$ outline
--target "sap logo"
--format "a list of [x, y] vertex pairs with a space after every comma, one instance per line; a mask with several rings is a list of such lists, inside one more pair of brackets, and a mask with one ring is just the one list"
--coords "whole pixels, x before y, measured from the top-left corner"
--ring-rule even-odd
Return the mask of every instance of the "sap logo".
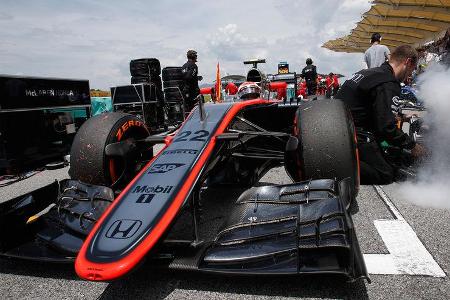
[[141, 186], [137, 185], [133, 190], [132, 193], [144, 193], [148, 194], [155, 193], [155, 194], [162, 193], [170, 193], [171, 189], [172, 191], [173, 186], [162, 186], [158, 185], [154, 187], [152, 186], [147, 186], [145, 185]]
[[168, 150], [162, 153], [162, 155], [182, 154], [192, 154], [194, 155], [198, 153], [198, 150], [192, 149], [177, 149], [175, 150]]
[[148, 174], [161, 173], [165, 173], [173, 170], [179, 167], [184, 165], [185, 164], [174, 163], [171, 163], [167, 164], [156, 164], [152, 166], [148, 172]]
[[113, 223], [108, 230], [106, 234], [106, 237], [114, 239], [127, 239], [132, 237], [138, 230], [142, 224], [143, 223], [139, 220], [121, 219], [123, 220], [118, 220]]
[[141, 194], [136, 201], [136, 203], [150, 203], [153, 198], [154, 198], [155, 194]]

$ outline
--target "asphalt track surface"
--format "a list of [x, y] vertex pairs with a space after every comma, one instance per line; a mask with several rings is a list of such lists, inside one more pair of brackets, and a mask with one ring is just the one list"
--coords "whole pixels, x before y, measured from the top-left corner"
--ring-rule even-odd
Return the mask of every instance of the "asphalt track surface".
[[[445, 273], [440, 277], [401, 274], [391, 275], [370, 274], [371, 284], [364, 281], [349, 283], [333, 277], [300, 278], [296, 277], [272, 277], [268, 278], [250, 277], [228, 277], [186, 273], [163, 272], [152, 268], [148, 263], [144, 264], [129, 276], [111, 283], [97, 283], [84, 281], [77, 278], [72, 265], [55, 265], [0, 259], [0, 299], [277, 299], [288, 298], [311, 299], [450, 299], [450, 282], [448, 277], [450, 269], [450, 211], [420, 207], [405, 201], [400, 201], [397, 193], [398, 183], [381, 187], [406, 221], [412, 228], [433, 259]], [[359, 207], [353, 217], [360, 245], [364, 254], [389, 254], [389, 250], [374, 225], [374, 220], [392, 220], [394, 216], [372, 186], [362, 186], [357, 199]], [[24, 181], [0, 189], [0, 202], [27, 192], [54, 180], [67, 177], [67, 168], [42, 172]], [[260, 182], [264, 183], [289, 183], [290, 181], [282, 167], [269, 172]], [[411, 257], [411, 263], [414, 267], [415, 258]], [[383, 272], [383, 264], [377, 266]]]

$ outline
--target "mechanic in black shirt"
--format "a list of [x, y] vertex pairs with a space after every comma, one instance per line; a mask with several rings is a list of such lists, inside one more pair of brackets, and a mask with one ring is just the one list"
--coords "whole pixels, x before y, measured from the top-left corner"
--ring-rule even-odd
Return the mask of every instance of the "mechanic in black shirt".
[[313, 63], [312, 59], [307, 57], [306, 62], [306, 67], [303, 68], [302, 72], [302, 76], [306, 81], [308, 95], [314, 95], [316, 94], [317, 86], [317, 76], [318, 78], [316, 67]]
[[182, 67], [183, 78], [185, 83], [183, 92], [185, 96], [185, 111], [188, 112], [196, 105], [195, 99], [200, 93], [198, 82], [199, 78], [198, 73], [198, 68], [196, 64], [197, 60], [197, 52], [194, 50], [187, 50], [187, 58], [188, 60]]
[[417, 158], [425, 154], [425, 150], [420, 144], [415, 144], [409, 136], [396, 126], [397, 120], [391, 108], [393, 104], [393, 98], [400, 96], [400, 82], [406, 80], [416, 67], [417, 59], [417, 53], [411, 46], [403, 45], [396, 48], [392, 53], [388, 62], [383, 63], [380, 67], [362, 70], [356, 73], [342, 85], [336, 97], [343, 100], [349, 108], [353, 117], [357, 133], [360, 165], [361, 184], [388, 184], [394, 181], [395, 169], [386, 160], [378, 143], [385, 141], [394, 146], [410, 150], [413, 157]]

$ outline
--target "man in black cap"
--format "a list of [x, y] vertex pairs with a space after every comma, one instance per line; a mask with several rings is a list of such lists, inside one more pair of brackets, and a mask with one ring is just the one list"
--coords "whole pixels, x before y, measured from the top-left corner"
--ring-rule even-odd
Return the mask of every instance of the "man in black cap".
[[387, 46], [379, 44], [381, 43], [381, 35], [378, 33], [373, 33], [371, 38], [371, 42], [372, 46], [370, 47], [365, 51], [364, 58], [368, 68], [372, 68], [381, 66], [381, 65], [389, 59], [390, 52]]
[[200, 90], [198, 84], [199, 77], [198, 74], [198, 68], [196, 64], [197, 60], [197, 52], [194, 50], [187, 50], [187, 57], [188, 61], [182, 66], [182, 71], [185, 85], [183, 91], [185, 98], [186, 103], [185, 104], [185, 111], [188, 112], [196, 105], [195, 101], [196, 97], [200, 94]]
[[318, 75], [317, 74], [317, 70], [315, 65], [313, 65], [313, 62], [311, 58], [307, 58], [306, 61], [306, 67], [303, 68], [301, 77], [304, 78], [306, 82], [308, 95], [315, 95], [317, 90], [317, 79]]
[[417, 53], [410, 45], [403, 45], [396, 48], [391, 55], [389, 62], [383, 63], [380, 67], [362, 70], [356, 73], [342, 85], [335, 97], [344, 101], [351, 112], [357, 132], [361, 184], [388, 184], [393, 182], [396, 171], [392, 165], [387, 162], [380, 147], [381, 141], [386, 141], [391, 145], [410, 150], [413, 157], [419, 158], [427, 153], [421, 144], [416, 144], [409, 136], [396, 126], [398, 121], [392, 111], [393, 100], [400, 95], [400, 82], [406, 80], [415, 68], [417, 63]]

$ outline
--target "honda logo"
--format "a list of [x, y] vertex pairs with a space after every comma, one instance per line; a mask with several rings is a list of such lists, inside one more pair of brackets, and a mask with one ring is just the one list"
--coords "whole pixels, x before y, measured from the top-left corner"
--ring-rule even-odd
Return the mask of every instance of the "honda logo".
[[108, 230], [106, 234], [106, 237], [114, 239], [127, 239], [132, 237], [138, 230], [142, 224], [143, 223], [139, 220], [134, 220], [125, 219], [121, 220], [118, 220], [113, 223]]

